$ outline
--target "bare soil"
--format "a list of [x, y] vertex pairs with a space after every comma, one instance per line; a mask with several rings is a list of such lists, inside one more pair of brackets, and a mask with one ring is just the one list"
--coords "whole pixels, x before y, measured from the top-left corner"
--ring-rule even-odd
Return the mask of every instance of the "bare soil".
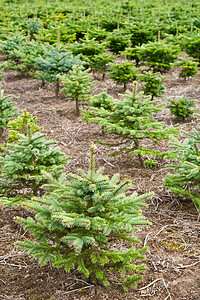
[[[38, 124], [44, 127], [43, 132], [47, 134], [47, 139], [55, 139], [63, 152], [71, 158], [66, 171], [76, 172], [78, 168], [88, 169], [88, 154], [91, 143], [95, 143], [97, 150], [97, 167], [104, 166], [106, 174], [120, 173], [121, 178], [130, 178], [133, 182], [131, 191], [136, 191], [140, 194], [152, 191], [156, 193], [144, 211], [144, 215], [153, 224], [136, 232], [136, 236], [140, 238], [143, 245], [148, 246], [145, 263], [147, 267], [142, 280], [136, 288], [132, 288], [128, 293], [124, 293], [120, 288], [113, 286], [107, 288], [99, 285], [95, 286], [85, 280], [75, 271], [68, 274], [62, 269], [53, 268], [49, 265], [42, 267], [38, 266], [37, 261], [30, 257], [24, 252], [14, 246], [15, 242], [27, 234], [12, 220], [15, 215], [22, 215], [26, 212], [19, 208], [12, 208], [5, 210], [0, 210], [0, 299], [21, 300], [40, 300], [49, 299], [53, 300], [76, 299], [136, 299], [163, 299], [194, 300], [200, 299], [200, 226], [197, 212], [192, 202], [174, 197], [163, 185], [165, 176], [169, 171], [166, 166], [166, 162], [159, 161], [159, 166], [154, 168], [142, 168], [135, 157], [131, 157], [126, 154], [120, 154], [116, 159], [107, 155], [114, 150], [98, 144], [94, 140], [110, 141], [112, 137], [108, 135], [103, 136], [99, 125], [85, 122], [75, 116], [75, 103], [66, 100], [62, 92], [57, 100], [55, 99], [54, 84], [48, 84], [41, 90], [39, 80], [31, 78], [22, 78], [18, 76], [16, 71], [6, 70], [2, 84], [5, 94], [12, 94], [18, 97], [16, 101], [18, 109], [22, 113], [24, 109], [39, 118]], [[191, 99], [197, 100], [197, 108], [200, 109], [200, 78], [190, 78], [185, 82], [178, 77], [178, 71], [175, 69], [167, 73], [166, 86], [166, 92], [161, 101], [167, 103], [168, 98], [176, 99], [181, 96], [186, 96]], [[192, 117], [183, 122], [177, 122], [166, 107], [157, 117], [168, 125], [181, 126], [183, 130], [190, 131], [197, 125], [197, 117]], [[107, 76], [105, 81], [101, 81], [101, 75], [95, 73], [95, 79], [99, 79], [95, 86], [95, 93], [101, 92], [106, 88], [108, 93], [119, 98], [123, 90], [123, 86], [118, 86]], [[168, 143], [157, 145], [155, 149], [168, 149]], [[128, 85], [128, 89], [132, 89], [132, 85]], [[185, 136], [181, 134], [181, 140]]]

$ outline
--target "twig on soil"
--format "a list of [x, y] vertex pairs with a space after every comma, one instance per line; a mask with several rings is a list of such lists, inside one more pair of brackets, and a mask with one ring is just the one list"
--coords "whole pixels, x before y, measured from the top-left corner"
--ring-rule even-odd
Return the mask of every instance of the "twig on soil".
[[71, 290], [72, 291], [62, 292], [62, 295], [71, 294], [72, 293], [79, 292], [79, 291], [94, 287], [94, 285], [91, 285], [77, 289]]
[[152, 264], [155, 270], [157, 271], [158, 269], [153, 261], [152, 260]]
[[[0, 264], [3, 265], [8, 265], [10, 267], [18, 267], [19, 269], [23, 268], [27, 268], [28, 266], [24, 260], [22, 265], [20, 261], [20, 255], [25, 253], [23, 252], [25, 251], [15, 251], [15, 248], [13, 248], [11, 252], [6, 255], [2, 256], [0, 256]], [[15, 257], [15, 262], [19, 263], [18, 264], [14, 263], [9, 263], [8, 260], [12, 260], [13, 261], [14, 259]]]
[[[6, 300], [4, 299], [13, 300], [13, 296], [12, 295], [10, 296], [5, 295], [1, 296], [0, 294], [0, 299], [2, 299]], [[25, 300], [24, 296], [23, 298], [21, 297], [25, 294], [19, 294], [21, 295], [17, 296], [18, 297], [14, 299], [19, 300]]]
[[145, 286], [139, 289], [139, 291], [143, 290], [149, 287], [158, 281], [160, 281], [160, 279], [163, 283], [166, 290], [168, 294], [168, 296], [163, 300], [169, 299], [167, 298], [172, 299], [171, 296], [171, 295], [168, 288], [166, 283], [164, 279], [165, 278], [157, 278], [157, 279]]
[[12, 264], [7, 262], [7, 263], [4, 261], [5, 262], [1, 261], [0, 264], [7, 265], [10, 267], [16, 267], [20, 269], [23, 268], [27, 268], [27, 265], [23, 266], [23, 265]]
[[164, 226], [154, 235], [153, 239], [154, 238], [162, 232], [164, 228], [169, 227], [167, 226], [171, 226], [169, 224]]
[[74, 280], [79, 281], [87, 285], [91, 285], [90, 284], [82, 279], [77, 278], [73, 277], [75, 278], [69, 277], [67, 278], [70, 280]]
[[148, 240], [148, 236], [152, 233], [150, 231], [146, 236], [145, 238], [143, 247], [145, 247]]
[[101, 159], [111, 166], [113, 167], [117, 167], [115, 166], [109, 162], [105, 159], [103, 158], [98, 158]]
[[186, 268], [194, 266], [198, 264], [199, 262], [200, 264], [200, 260], [196, 262], [189, 265], [184, 265], [180, 264], [176, 267], [183, 269], [181, 268]]
[[[154, 198], [155, 199], [157, 203], [156, 204], [155, 211], [157, 211], [159, 206], [159, 205], [162, 201], [163, 200], [159, 197], [157, 196], [153, 196], [155, 197], [152, 197], [151, 201], [154, 206], [155, 204], [153, 202]], [[158, 202], [158, 200], [159, 200], [159, 201]], [[160, 200], [160, 203], [159, 202]]]
[[164, 170], [165, 172], [167, 169], [168, 168], [163, 168], [155, 172], [151, 175], [151, 177], [149, 181], [152, 182], [153, 181], [155, 176], [159, 173]]
[[3, 284], [6, 285], [6, 282], [1, 279], [0, 279]]

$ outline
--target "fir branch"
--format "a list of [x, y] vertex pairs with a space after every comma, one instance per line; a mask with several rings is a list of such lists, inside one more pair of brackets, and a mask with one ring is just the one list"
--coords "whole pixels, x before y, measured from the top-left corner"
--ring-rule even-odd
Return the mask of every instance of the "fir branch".
[[131, 180], [127, 181], [121, 184], [113, 193], [113, 195], [117, 195], [119, 192], [120, 191], [124, 188], [123, 187], [127, 186], [125, 185], [130, 185], [130, 181]]

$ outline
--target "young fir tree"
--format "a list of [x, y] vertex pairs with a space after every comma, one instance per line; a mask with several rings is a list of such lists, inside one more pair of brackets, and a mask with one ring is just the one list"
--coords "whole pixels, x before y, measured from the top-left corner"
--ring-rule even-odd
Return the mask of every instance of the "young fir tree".
[[73, 43], [76, 39], [76, 34], [71, 27], [66, 27], [66, 25], [64, 22], [63, 24], [59, 22], [59, 28], [55, 27], [55, 25], [51, 26], [49, 26], [44, 23], [41, 28], [40, 27], [39, 33], [34, 35], [35, 39], [47, 43], [51, 45], [56, 45], [58, 42], [58, 37], [59, 39], [59, 43], [63, 45], [70, 44], [68, 43]]
[[185, 58], [180, 58], [180, 61], [174, 63], [175, 66], [179, 66], [181, 68], [181, 72], [179, 73], [179, 77], [181, 77], [185, 79], [185, 81], [186, 81], [188, 77], [195, 77], [195, 76], [198, 72], [198, 64], [200, 63], [191, 60], [191, 58], [183, 59]]
[[[132, 246], [139, 241], [132, 234], [142, 225], [149, 224], [142, 215], [141, 209], [145, 204], [144, 202], [152, 196], [152, 193], [142, 195], [138, 196], [136, 192], [127, 197], [125, 193], [130, 185], [130, 181], [126, 180], [122, 182], [119, 181], [119, 175], [115, 174], [111, 179], [107, 176], [103, 175], [103, 168], [95, 170], [95, 147], [91, 145], [90, 156], [90, 166], [88, 172], [79, 169], [79, 175], [69, 174], [67, 181], [64, 174], [57, 180], [51, 175], [44, 172], [49, 181], [47, 188], [47, 193], [41, 198], [32, 198], [32, 200], [23, 203], [24, 208], [31, 211], [34, 216], [26, 219], [17, 216], [15, 220], [19, 223], [35, 237], [35, 241], [32, 238], [17, 242], [17, 244], [39, 260], [40, 265], [46, 264], [50, 261], [54, 267], [64, 267], [67, 272], [76, 269], [92, 282], [100, 282], [107, 286], [112, 283], [115, 284], [115, 279], [117, 275], [116, 283], [122, 285], [126, 291], [130, 285], [135, 285], [141, 277], [141, 272], [145, 266], [137, 263], [144, 258], [145, 247], [137, 250]], [[118, 247], [122, 242], [126, 246], [122, 248]]]
[[52, 147], [57, 143], [52, 140], [45, 140], [44, 138], [45, 134], [40, 133], [35, 127], [35, 123], [33, 125], [35, 129], [32, 129], [29, 121], [27, 127], [25, 130], [25, 134], [19, 132], [19, 125], [17, 130], [11, 131], [11, 136], [7, 139], [11, 141], [6, 144], [5, 155], [0, 158], [0, 163], [1, 167], [0, 174], [0, 186], [2, 199], [1, 200], [6, 206], [15, 205], [20, 205], [25, 198], [30, 198], [34, 195], [37, 196], [42, 194], [43, 192], [42, 186], [46, 181], [42, 173], [43, 170], [50, 172], [57, 178], [61, 173], [68, 160], [60, 150], [58, 147]]
[[104, 80], [106, 72], [108, 71], [109, 65], [115, 58], [115, 56], [107, 53], [102, 53], [100, 54], [92, 56], [89, 60], [88, 58], [87, 61], [92, 69], [99, 72], [103, 74], [103, 75], [102, 79]]
[[157, 143], [170, 138], [171, 134], [178, 135], [178, 130], [171, 126], [167, 128], [163, 129], [164, 123], [162, 122], [157, 122], [154, 116], [157, 112], [161, 111], [162, 104], [158, 104], [157, 100], [150, 101], [150, 96], [146, 96], [141, 92], [136, 95], [136, 83], [135, 81], [133, 92], [127, 91], [124, 97], [123, 101], [116, 99], [109, 100], [109, 109], [105, 105], [102, 107], [98, 107], [90, 106], [88, 110], [83, 112], [84, 118], [86, 121], [101, 124], [103, 128], [104, 132], [110, 133], [122, 138], [117, 142], [112, 144], [104, 143], [109, 146], [117, 146], [119, 150], [116, 154], [122, 151], [125, 151], [129, 153], [136, 153], [142, 166], [144, 166], [143, 158], [142, 157], [146, 155], [150, 155], [154, 157], [163, 157], [164, 154], [159, 151], [152, 150], [148, 147], [144, 148], [141, 144], [142, 140], [147, 139]]
[[126, 47], [131, 47], [131, 39], [130, 41], [131, 36], [132, 35], [128, 34], [123, 29], [121, 30], [115, 30], [111, 32], [107, 35], [108, 47], [113, 53], [118, 54], [122, 51], [124, 51]]
[[4, 72], [4, 68], [8, 67], [7, 66], [7, 62], [5, 62], [1, 64], [0, 63], [0, 81], [4, 80], [3, 79], [3, 77], [1, 77], [2, 76]]
[[98, 24], [95, 24], [99, 27], [96, 28], [92, 26], [93, 27], [89, 28], [89, 34], [90, 38], [95, 40], [96, 41], [101, 42], [101, 43], [106, 40], [107, 34], [106, 30], [101, 28], [100, 27], [100, 19], [98, 19]]
[[87, 58], [91, 59], [94, 55], [98, 55], [103, 53], [106, 45], [106, 43], [100, 43], [94, 39], [92, 39], [86, 38], [86, 40], [80, 39], [81, 43], [77, 42], [74, 43], [69, 46], [69, 51], [72, 52], [73, 55], [80, 55], [82, 60], [87, 60]]
[[56, 87], [55, 91], [56, 95], [56, 99], [58, 97], [59, 89], [59, 76], [57, 75], [62, 75], [67, 73], [71, 70], [74, 65], [83, 65], [84, 63], [80, 60], [79, 56], [74, 57], [70, 52], [65, 52], [59, 47], [54, 48], [52, 47], [50, 51], [45, 50], [44, 56], [39, 58], [35, 59], [35, 62], [36, 68], [41, 72], [36, 75], [36, 77], [42, 80], [42, 84], [43, 86], [45, 81], [51, 82], [55, 82], [56, 83]]
[[139, 47], [131, 48], [127, 47], [129, 48], [127, 48], [123, 51], [120, 53], [128, 59], [135, 60], [135, 63], [137, 67], [141, 59], [141, 52]]
[[124, 86], [124, 92], [126, 89], [127, 84], [134, 81], [135, 80], [137, 80], [139, 73], [141, 69], [139, 69], [135, 68], [135, 65], [131, 62], [126, 61], [119, 64], [114, 64], [110, 65], [111, 69], [109, 73], [111, 78], [119, 85], [123, 84]]
[[19, 35], [15, 35], [13, 36], [8, 36], [6, 40], [1, 42], [0, 47], [1, 52], [8, 58], [16, 59], [15, 58], [15, 49], [23, 43], [26, 42], [26, 37], [24, 36]]
[[[174, 172], [173, 174], [169, 173], [165, 178], [165, 186], [170, 188], [173, 193], [177, 196], [181, 196], [186, 199], [191, 199], [195, 204], [200, 213], [200, 130], [197, 129], [193, 129], [193, 133], [184, 132], [187, 138], [182, 142], [176, 140], [171, 144], [172, 152], [173, 156], [172, 157], [176, 159], [177, 164], [169, 166]], [[200, 123], [198, 128], [200, 129]]]
[[108, 94], [106, 89], [105, 88], [103, 92], [90, 97], [87, 103], [89, 106], [99, 108], [103, 108], [109, 111], [112, 111], [114, 104], [113, 106], [113, 101], [114, 101], [113, 97]]
[[89, 75], [90, 69], [84, 70], [83, 66], [80, 66], [76, 65], [72, 67], [72, 70], [70, 70], [68, 75], [59, 76], [59, 80], [63, 83], [64, 83], [64, 87], [62, 90], [63, 93], [68, 96], [71, 100], [76, 101], [76, 115], [80, 117], [80, 103], [87, 99], [90, 94], [92, 93], [91, 84], [93, 84], [92, 80], [92, 76], [90, 73]]
[[194, 109], [192, 109], [195, 105], [195, 100], [189, 99], [185, 98], [187, 97], [182, 97], [178, 100], [169, 99], [167, 100], [171, 103], [170, 104], [166, 106], [168, 107], [173, 115], [176, 116], [177, 120], [183, 120], [191, 115], [196, 112], [198, 112]]
[[152, 101], [154, 97], [162, 97], [162, 96], [164, 93], [164, 79], [167, 77], [159, 77], [160, 73], [153, 73], [153, 69], [152, 69], [148, 71], [149, 72], [144, 71], [144, 74], [139, 75], [138, 79], [144, 83], [141, 89], [144, 93], [146, 95], [151, 95], [151, 96]]
[[180, 53], [180, 49], [178, 47], [171, 43], [167, 43], [164, 41], [159, 41], [157, 42], [149, 42], [148, 44], [144, 44], [140, 46], [136, 47], [136, 52], [141, 61], [143, 61], [145, 65], [147, 65], [160, 72], [162, 72], [166, 70], [170, 70], [172, 67], [174, 62], [177, 58], [178, 54]]
[[9, 122], [11, 117], [14, 117], [18, 115], [17, 110], [17, 109], [15, 106], [15, 102], [13, 102], [13, 95], [10, 95], [4, 96], [4, 90], [1, 90], [0, 88], [0, 138], [1, 138], [4, 131], [8, 126], [8, 122]]
[[[43, 47], [42, 47], [41, 43], [33, 41], [29, 42], [26, 41], [22, 43], [18, 45], [17, 45], [11, 58], [8, 62], [8, 67], [11, 69], [19, 71], [19, 75], [33, 75], [36, 70], [36, 67], [34, 61], [41, 55], [43, 55], [44, 51]], [[13, 61], [13, 59], [14, 54], [15, 55], [15, 59]]]
[[183, 37], [181, 41], [180, 41], [182, 49], [190, 56], [194, 58], [200, 63], [200, 50], [199, 52], [200, 44], [200, 36], [198, 32], [193, 32], [195, 33], [191, 33], [188, 37], [187, 35], [183, 35]]
[[148, 23], [148, 26], [147, 23], [140, 24], [140, 26], [138, 26], [138, 24], [134, 22], [134, 23], [129, 25], [131, 34], [131, 39], [132, 47], [134, 47], [138, 45], [146, 44], [151, 41], [153, 41], [152, 42], [156, 40], [156, 37], [154, 33], [155, 32], [155, 28], [152, 25], [152, 23]]
[[[107, 110], [108, 111], [112, 111], [114, 108], [114, 102], [115, 104], [113, 97], [108, 94], [107, 93], [106, 88], [103, 92], [90, 97], [87, 103], [89, 107], [103, 108]], [[84, 116], [84, 120], [87, 122], [91, 121], [90, 120], [90, 113], [89, 116], [85, 110], [85, 112], [83, 111]], [[102, 124], [102, 133], [104, 136], [104, 128]]]
[[8, 121], [9, 137], [8, 135], [7, 141], [8, 143], [17, 141], [18, 139], [18, 133], [20, 133], [26, 136], [28, 136], [29, 132], [32, 134], [39, 131], [40, 130], [44, 128], [42, 127], [38, 127], [38, 125], [36, 123], [38, 119], [36, 116], [32, 116], [28, 111], [27, 113], [26, 109], [25, 109], [22, 115], [18, 116], [18, 118], [13, 120]]
[[35, 38], [39, 33], [39, 29], [40, 31], [41, 26], [40, 24], [34, 21], [32, 21], [28, 23], [27, 28], [27, 33], [30, 34], [30, 40], [35, 39]]

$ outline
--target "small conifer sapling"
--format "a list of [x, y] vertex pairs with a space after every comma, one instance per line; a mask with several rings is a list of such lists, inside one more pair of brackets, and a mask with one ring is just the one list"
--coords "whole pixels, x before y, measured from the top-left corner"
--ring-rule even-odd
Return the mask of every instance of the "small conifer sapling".
[[[148, 223], [142, 215], [141, 208], [145, 205], [145, 201], [154, 194], [151, 193], [138, 196], [136, 192], [127, 197], [125, 193], [130, 185], [130, 180], [119, 182], [119, 175], [115, 174], [111, 179], [107, 176], [103, 175], [103, 168], [95, 170], [95, 147], [91, 145], [90, 156], [90, 166], [88, 172], [79, 169], [79, 175], [73, 174], [68, 174], [67, 179], [62, 175], [58, 180], [54, 179], [52, 175], [45, 172], [46, 177], [50, 182], [46, 185], [47, 193], [41, 198], [35, 197], [30, 201], [25, 201], [22, 206], [31, 212], [36, 216], [25, 219], [20, 217], [14, 219], [35, 236], [35, 240], [27, 239], [16, 243], [21, 247], [27, 250], [29, 254], [39, 259], [39, 263], [42, 265], [46, 264], [50, 261], [54, 267], [64, 267], [67, 272], [76, 269], [81, 273], [89, 280], [94, 283], [102, 283], [107, 286], [115, 283], [115, 279], [117, 274], [117, 284], [120, 284], [126, 291], [131, 285], [135, 285], [141, 277], [141, 271], [146, 267], [142, 264], [138, 264], [139, 260], [144, 259], [145, 248], [135, 250], [134, 244], [139, 241], [132, 235], [138, 228]], [[118, 247], [122, 243], [127, 246]]]
[[189, 77], [195, 77], [195, 76], [198, 72], [198, 64], [200, 63], [191, 60], [191, 58], [183, 59], [185, 58], [180, 58], [180, 60], [178, 62], [174, 63], [174, 65], [180, 67], [181, 71], [180, 70], [179, 77], [180, 77], [184, 78], [185, 82]]
[[108, 106], [104, 105], [99, 107], [89, 106], [88, 109], [83, 112], [84, 118], [87, 122], [93, 122], [99, 124], [103, 127], [104, 132], [113, 134], [121, 139], [115, 143], [105, 143], [97, 141], [110, 147], [116, 147], [119, 149], [112, 154], [116, 155], [124, 151], [128, 153], [132, 153], [137, 154], [141, 165], [144, 166], [143, 156], [150, 155], [153, 157], [158, 157], [162, 158], [166, 154], [158, 150], [154, 150], [149, 147], [143, 147], [141, 142], [145, 139], [148, 139], [153, 142], [156, 143], [169, 139], [171, 134], [177, 136], [178, 134], [178, 130], [172, 126], [164, 128], [164, 122], [159, 122], [155, 119], [154, 114], [162, 110], [161, 108], [162, 104], [158, 103], [158, 100], [150, 100], [150, 96], [146, 96], [141, 92], [136, 94], [136, 81], [134, 84], [133, 92], [127, 90], [123, 97], [123, 101], [112, 98], [112, 100], [108, 99], [104, 99], [104, 101], [108, 101]]
[[0, 186], [2, 199], [1, 200], [6, 206], [15, 205], [20, 205], [23, 199], [33, 196], [41, 195], [43, 192], [42, 186], [46, 181], [42, 173], [42, 170], [52, 172], [56, 178], [61, 174], [68, 160], [60, 150], [58, 147], [52, 147], [57, 143], [52, 140], [44, 140], [45, 134], [40, 133], [33, 123], [34, 128], [31, 131], [30, 122], [28, 122], [28, 130], [25, 129], [25, 134], [19, 132], [19, 125], [17, 130], [11, 130], [11, 135], [5, 149], [5, 155], [0, 158], [0, 163], [1, 167], [0, 174]]
[[55, 90], [56, 98], [58, 97], [59, 89], [60, 89], [59, 80], [59, 75], [67, 74], [72, 68], [75, 65], [83, 65], [84, 63], [80, 60], [79, 56], [75, 57], [69, 52], [67, 52], [63, 51], [60, 47], [56, 47], [56, 48], [51, 47], [51, 50], [47, 51], [46, 48], [44, 55], [39, 57], [35, 60], [35, 65], [36, 67], [40, 72], [36, 74], [36, 77], [42, 80], [42, 84], [43, 86], [45, 81], [50, 82], [55, 82], [56, 86]]
[[100, 43], [93, 38], [94, 39], [88, 39], [86, 36], [86, 39], [80, 39], [81, 43], [77, 42], [77, 41], [70, 45], [68, 49], [74, 55], [80, 55], [81, 59], [87, 61], [87, 58], [91, 59], [94, 55], [98, 55], [103, 53], [106, 45], [106, 42]]
[[128, 34], [122, 30], [115, 30], [111, 32], [107, 35], [108, 46], [111, 51], [116, 54], [118, 54], [121, 52], [119, 51], [124, 51], [126, 47], [131, 47], [131, 39], [130, 41], [131, 36], [132, 35]]
[[154, 97], [162, 97], [162, 96], [164, 93], [164, 79], [167, 77], [160, 77], [160, 73], [155, 73], [154, 74], [153, 69], [152, 69], [147, 72], [145, 70], [144, 73], [140, 75], [139, 76], [139, 80], [143, 82], [145, 82], [144, 83], [141, 89], [144, 93], [146, 95], [151, 95], [151, 97], [152, 101]]
[[137, 69], [132, 62], [131, 62], [126, 61], [119, 64], [111, 64], [110, 67], [111, 68], [109, 72], [110, 77], [119, 85], [123, 84], [124, 86], [124, 92], [126, 89], [126, 87], [128, 83], [133, 82], [133, 81], [138, 79], [138, 76], [141, 69]]
[[[108, 111], [114, 111], [114, 100], [112, 96], [108, 94], [106, 89], [101, 93], [97, 94], [90, 97], [87, 103], [89, 107], [104, 108]], [[83, 118], [87, 123], [90, 119], [90, 112], [89, 115], [87, 111], [83, 111], [82, 114]], [[104, 129], [102, 124], [102, 133], [104, 136]]]
[[181, 196], [184, 199], [191, 199], [194, 203], [199, 213], [200, 213], [200, 129], [200, 125], [199, 123], [197, 129], [194, 128], [192, 133], [184, 132], [187, 138], [182, 142], [175, 139], [171, 144], [172, 152], [171, 151], [172, 158], [176, 159], [176, 164], [168, 166], [170, 168], [175, 172], [169, 173], [165, 178], [165, 186], [170, 188], [173, 193], [177, 196]]
[[62, 75], [59, 76], [59, 80], [63, 83], [64, 83], [64, 87], [62, 90], [63, 93], [71, 99], [71, 100], [76, 101], [76, 115], [79, 116], [80, 114], [80, 103], [85, 101], [93, 91], [90, 86], [95, 82], [92, 82], [92, 76], [90, 73], [89, 75], [90, 69], [84, 70], [83, 66], [80, 66], [76, 65], [72, 67], [72, 70], [70, 70], [68, 75]]
[[89, 60], [88, 58], [87, 61], [92, 69], [99, 72], [103, 74], [102, 80], [104, 80], [106, 72], [107, 72], [109, 68], [109, 64], [115, 59], [115, 56], [107, 53], [102, 53], [100, 54], [92, 56]]
[[9, 135], [7, 139], [7, 141], [8, 143], [17, 141], [18, 139], [18, 135], [19, 133], [24, 135], [27, 136], [31, 131], [31, 134], [35, 133], [44, 128], [37, 125], [37, 120], [39, 119], [35, 116], [33, 116], [25, 109], [22, 115], [18, 116], [18, 118], [9, 121], [8, 124]]
[[182, 97], [177, 100], [169, 99], [167, 100], [171, 103], [170, 104], [166, 106], [170, 109], [171, 113], [175, 116], [177, 120], [183, 120], [186, 118], [187, 118], [192, 115], [192, 114], [196, 112], [196, 110], [191, 108], [194, 108], [195, 104], [195, 100], [189, 99], [185, 97]]
[[0, 139], [2, 136], [3, 132], [8, 126], [8, 124], [11, 118], [18, 115], [17, 110], [17, 109], [15, 106], [15, 102], [13, 102], [13, 95], [9, 95], [5, 96], [4, 94], [4, 90], [0, 89]]
[[29, 42], [25, 41], [24, 42], [18, 45], [14, 48], [10, 58], [8, 62], [8, 67], [11, 69], [19, 71], [19, 75], [33, 75], [36, 70], [35, 63], [34, 65], [34, 60], [38, 57], [43, 54], [44, 50], [40, 42], [33, 41]]
[[150, 42], [146, 44], [136, 47], [137, 54], [139, 55], [141, 61], [143, 61], [145, 65], [147, 65], [151, 67], [156, 71], [163, 72], [166, 70], [170, 70], [172, 67], [174, 62], [177, 58], [178, 54], [180, 53], [180, 49], [178, 47], [171, 43], [167, 43], [164, 41], [159, 41], [157, 42]]

